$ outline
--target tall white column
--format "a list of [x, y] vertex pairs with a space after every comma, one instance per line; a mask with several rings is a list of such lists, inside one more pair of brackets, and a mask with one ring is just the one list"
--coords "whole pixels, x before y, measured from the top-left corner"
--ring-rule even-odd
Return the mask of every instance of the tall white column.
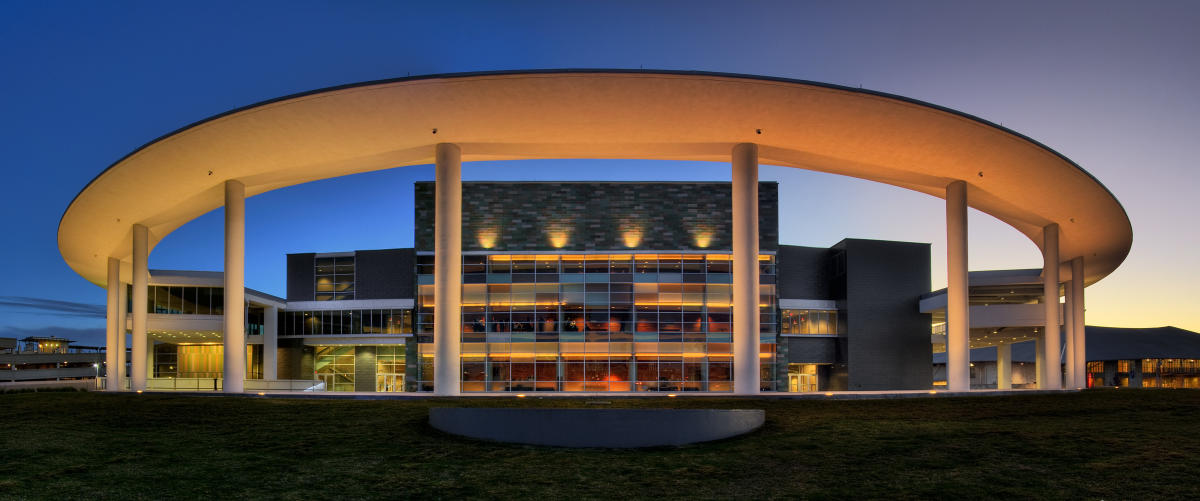
[[1045, 383], [1046, 379], [1044, 375], [1046, 363], [1046, 353], [1044, 347], [1044, 333], [1035, 333], [1035, 366], [1036, 388], [1041, 389], [1046, 388]]
[[1002, 343], [997, 346], [996, 369], [997, 377], [997, 390], [1006, 390], [1011, 389], [1011, 371], [1012, 367], [1011, 350], [1011, 343]]
[[118, 363], [115, 370], [117, 371], [117, 389], [124, 390], [127, 373], [127, 343], [126, 338], [129, 330], [127, 324], [127, 304], [129, 301], [129, 292], [125, 283], [120, 283], [118, 294], [118, 311], [117, 320], [118, 330], [116, 350]]
[[946, 195], [947, 255], [947, 323], [946, 327], [947, 339], [946, 345], [947, 355], [947, 379], [949, 391], [970, 391], [969, 304], [967, 202], [967, 186], [965, 181], [954, 181], [947, 186]]
[[155, 347], [156, 341], [155, 341], [147, 336], [147, 348], [145, 352], [145, 365], [144, 365], [147, 378], [154, 378], [155, 360]]
[[734, 393], [740, 395], [754, 395], [760, 393], [759, 278], [758, 175], [758, 145], [747, 143], [734, 145], [732, 152], [732, 271], [733, 313]]
[[1074, 312], [1072, 307], [1074, 300], [1070, 282], [1064, 282], [1063, 290], [1062, 321], [1063, 347], [1064, 375], [1061, 379], [1064, 388], [1074, 388], [1075, 374], [1076, 370], [1074, 327], [1073, 316]]
[[132, 309], [131, 360], [130, 389], [134, 391], [141, 391], [146, 389], [146, 381], [149, 368], [147, 357], [149, 353], [147, 345], [147, 296], [149, 275], [148, 270], [148, 227], [136, 223], [133, 227]]
[[224, 343], [223, 392], [228, 393], [242, 393], [244, 389], [244, 381], [246, 368], [245, 327], [244, 266], [245, 260], [245, 188], [242, 182], [228, 179], [225, 183], [225, 251], [224, 274]]
[[434, 372], [434, 394], [442, 396], [455, 396], [460, 394], [461, 365], [460, 360], [461, 326], [461, 225], [462, 221], [461, 204], [461, 149], [456, 144], [443, 143], [436, 145], [435, 160], [435, 282], [434, 341], [435, 349]]
[[120, 268], [120, 262], [117, 258], [109, 257], [107, 273], [106, 326], [106, 355], [105, 360], [106, 370], [105, 375], [107, 391], [116, 391], [120, 389], [119, 374], [117, 370], [118, 361], [123, 359], [123, 354], [118, 354], [118, 345], [124, 343], [118, 343], [118, 338], [124, 338], [124, 327], [118, 325], [119, 317], [119, 311], [121, 307], [119, 290], [121, 285], [119, 280]]
[[1070, 285], [1072, 292], [1072, 300], [1070, 305], [1072, 312], [1072, 320], [1074, 327], [1072, 332], [1075, 348], [1074, 353], [1076, 370], [1073, 383], [1075, 388], [1086, 388], [1086, 334], [1084, 288], [1084, 257], [1077, 257], [1071, 261], [1072, 273], [1072, 279]]
[[277, 352], [278, 346], [277, 342], [278, 330], [278, 308], [273, 306], [265, 308], [265, 315], [263, 340], [263, 380], [277, 380]]
[[1042, 387], [1048, 389], [1061, 389], [1061, 339], [1059, 315], [1060, 310], [1059, 295], [1059, 271], [1058, 232], [1059, 228], [1057, 224], [1051, 224], [1044, 227], [1043, 248], [1044, 263], [1043, 278], [1044, 299], [1045, 313], [1044, 343], [1045, 362], [1042, 377], [1045, 381]]

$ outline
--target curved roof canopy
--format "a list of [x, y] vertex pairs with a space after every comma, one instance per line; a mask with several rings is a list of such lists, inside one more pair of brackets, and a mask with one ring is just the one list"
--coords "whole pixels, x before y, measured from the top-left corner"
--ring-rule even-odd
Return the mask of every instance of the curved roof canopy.
[[[131, 260], [131, 225], [139, 223], [149, 227], [151, 247], [179, 226], [222, 205], [224, 180], [242, 180], [248, 196], [309, 181], [401, 166], [432, 163], [436, 143], [459, 143], [463, 161], [572, 158], [695, 160], [729, 162], [733, 145], [748, 141], [759, 145], [760, 163], [857, 177], [944, 197], [946, 185], [955, 180], [967, 181], [969, 205], [1011, 225], [1040, 246], [1043, 226], [1059, 223], [1062, 261], [1084, 255], [1088, 284], [1108, 275], [1126, 258], [1132, 242], [1132, 228], [1123, 207], [1101, 183], [1065, 157], [1024, 136], [981, 119], [899, 96], [812, 82], [743, 75], [685, 72], [605, 70], [553, 70], [435, 75], [355, 84], [290, 96], [238, 109], [191, 125], [150, 142], [106, 169], [73, 200], [60, 221], [58, 244], [65, 261], [78, 273], [95, 284], [105, 283], [108, 256]], [[129, 266], [123, 266], [122, 281], [130, 281]]]

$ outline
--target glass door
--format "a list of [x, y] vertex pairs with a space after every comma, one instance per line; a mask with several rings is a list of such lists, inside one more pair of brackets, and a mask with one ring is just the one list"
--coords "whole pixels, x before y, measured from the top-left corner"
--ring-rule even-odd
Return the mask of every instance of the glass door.
[[402, 392], [404, 387], [404, 374], [377, 374], [377, 392]]

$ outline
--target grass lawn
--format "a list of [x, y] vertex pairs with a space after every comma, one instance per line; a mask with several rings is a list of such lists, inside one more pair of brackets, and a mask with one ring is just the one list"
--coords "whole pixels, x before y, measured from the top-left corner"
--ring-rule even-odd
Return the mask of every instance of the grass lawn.
[[765, 408], [767, 425], [745, 437], [687, 447], [644, 450], [576, 450], [484, 443], [442, 434], [426, 425], [428, 408], [435, 406], [586, 406], [588, 399], [439, 399], [366, 401], [73, 393], [0, 394], [0, 498], [86, 498], [341, 499], [371, 497], [503, 498], [804, 497], [831, 498], [1013, 498], [1200, 499], [1200, 390], [1094, 390], [1076, 394], [886, 400], [810, 400], [702, 398], [606, 399], [614, 407]]

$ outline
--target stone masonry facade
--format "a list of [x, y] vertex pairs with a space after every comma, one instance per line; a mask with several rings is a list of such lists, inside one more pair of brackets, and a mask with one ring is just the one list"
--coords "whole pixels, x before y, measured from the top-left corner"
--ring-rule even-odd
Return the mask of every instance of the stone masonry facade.
[[[493, 250], [511, 252], [546, 251], [693, 250], [730, 251], [732, 238], [731, 184], [726, 182], [464, 182], [462, 186], [463, 220], [462, 251], [484, 251]], [[434, 239], [434, 182], [417, 182], [415, 186], [415, 246], [418, 251], [432, 251]], [[778, 184], [773, 182], [759, 182], [759, 211], [760, 251], [775, 251], [778, 246]]]

